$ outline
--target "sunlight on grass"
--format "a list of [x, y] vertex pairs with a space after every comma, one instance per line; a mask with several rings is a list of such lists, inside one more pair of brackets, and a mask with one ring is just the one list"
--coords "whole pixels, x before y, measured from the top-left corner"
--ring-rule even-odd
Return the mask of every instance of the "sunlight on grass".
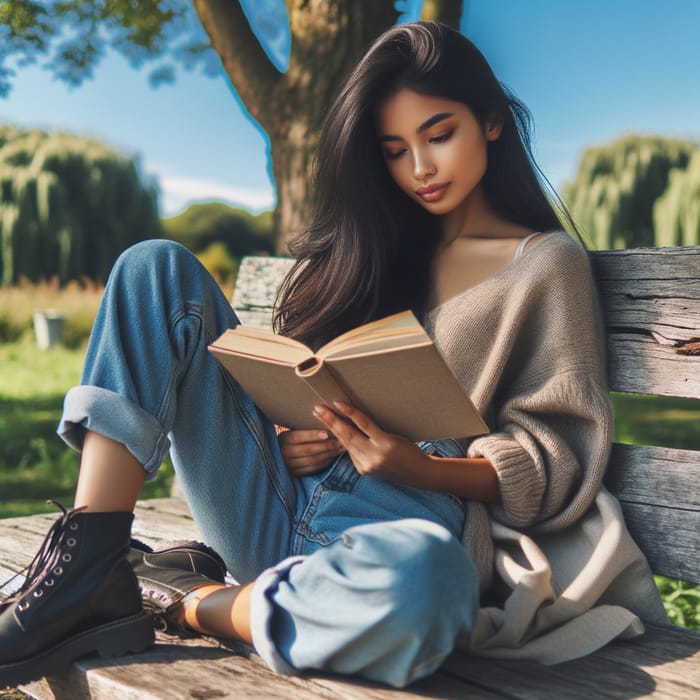
[[63, 395], [71, 386], [78, 385], [85, 351], [69, 349], [59, 345], [43, 350], [38, 349], [31, 333], [25, 333], [18, 342], [0, 344], [0, 397], [16, 399], [45, 397]]
[[[0, 344], [0, 518], [54, 511], [56, 507], [45, 502], [49, 498], [71, 504], [79, 465], [79, 455], [64, 444], [55, 431], [61, 415], [64, 395], [69, 388], [79, 383], [85, 351], [81, 348], [71, 349], [59, 345], [43, 350], [38, 349], [32, 333], [26, 330], [18, 341]], [[157, 479], [146, 484], [142, 493], [142, 499], [169, 496], [173, 473], [172, 465], [168, 459], [161, 468]]]
[[628, 444], [643, 444], [682, 449], [700, 450], [700, 404], [698, 400], [615, 393], [611, 395], [614, 412], [615, 441]]

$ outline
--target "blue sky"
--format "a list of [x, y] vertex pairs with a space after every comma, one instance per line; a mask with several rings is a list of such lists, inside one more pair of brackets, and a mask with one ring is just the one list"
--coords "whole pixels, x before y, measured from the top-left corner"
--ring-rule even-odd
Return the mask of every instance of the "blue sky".
[[[700, 140], [700, 0], [468, 0], [461, 30], [481, 48], [499, 78], [527, 104], [535, 119], [535, 153], [546, 175], [558, 187], [573, 178], [580, 155], [587, 146], [603, 144], [627, 133], [655, 134]], [[182, 210], [188, 202], [216, 199], [257, 211], [274, 206], [274, 190], [269, 177], [266, 138], [248, 118], [225, 76], [211, 78], [181, 70], [175, 83], [151, 89], [147, 70], [134, 71], [121, 57], [112, 54], [96, 70], [93, 78], [78, 88], [70, 88], [39, 67], [19, 68], [10, 97], [0, 100], [0, 122], [91, 135], [140, 160], [144, 171], [160, 181], [162, 214], [169, 215]], [[404, 0], [405, 19], [414, 19], [421, 0]], [[276, 50], [284, 52], [284, 35]]]

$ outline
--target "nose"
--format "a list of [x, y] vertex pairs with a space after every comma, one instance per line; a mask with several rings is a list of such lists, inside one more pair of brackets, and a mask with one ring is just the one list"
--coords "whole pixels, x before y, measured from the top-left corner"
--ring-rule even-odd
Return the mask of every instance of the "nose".
[[414, 176], [416, 180], [423, 180], [436, 174], [436, 167], [427, 153], [417, 152], [414, 156]]

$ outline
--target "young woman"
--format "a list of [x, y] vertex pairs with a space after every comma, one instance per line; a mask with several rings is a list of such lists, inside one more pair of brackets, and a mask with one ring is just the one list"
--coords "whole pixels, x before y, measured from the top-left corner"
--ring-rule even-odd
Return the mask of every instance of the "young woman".
[[[283, 287], [275, 322], [278, 331], [316, 346], [357, 325], [410, 307], [417, 313], [490, 426], [487, 436], [415, 444], [385, 431], [351, 405], [316, 406], [319, 430], [278, 431], [207, 352], [207, 345], [238, 320], [212, 279], [185, 249], [162, 240], [141, 244], [124, 253], [113, 269], [91, 339], [81, 385], [67, 394], [60, 433], [83, 454], [74, 507], [54, 525], [21, 590], [0, 611], [0, 684], [17, 683], [64, 667], [81, 654], [139, 651], [152, 640], [151, 620], [144, 615], [133, 564], [145, 591], [156, 588], [165, 598], [165, 618], [193, 629], [248, 641], [280, 673], [319, 669], [364, 676], [400, 687], [435, 670], [459, 641], [474, 651], [555, 661], [579, 655], [624, 632], [637, 632], [638, 618], [619, 603], [653, 617], [661, 614], [647, 567], [621, 526], [620, 510], [600, 486], [609, 451], [611, 426], [598, 310], [586, 251], [565, 232], [537, 176], [528, 145], [526, 110], [501, 87], [480, 52], [463, 36], [439, 24], [419, 23], [396, 26], [380, 37], [364, 56], [331, 107], [319, 140], [316, 213], [308, 229], [290, 245], [297, 262]], [[168, 449], [198, 527], [241, 586], [224, 586], [209, 551], [192, 546], [149, 555], [129, 547], [132, 510], [144, 480], [157, 469]]]

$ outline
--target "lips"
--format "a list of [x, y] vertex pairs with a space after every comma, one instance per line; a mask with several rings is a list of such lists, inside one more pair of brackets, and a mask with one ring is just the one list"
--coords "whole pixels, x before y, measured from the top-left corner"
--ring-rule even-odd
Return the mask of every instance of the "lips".
[[439, 184], [434, 184], [420, 188], [415, 192], [424, 202], [433, 203], [439, 201], [445, 194], [450, 183], [441, 183]]

